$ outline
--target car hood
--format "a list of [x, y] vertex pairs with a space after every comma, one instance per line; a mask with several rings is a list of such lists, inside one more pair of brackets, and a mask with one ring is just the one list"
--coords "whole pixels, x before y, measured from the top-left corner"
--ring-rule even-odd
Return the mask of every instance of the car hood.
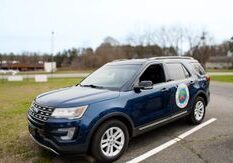
[[113, 91], [105, 89], [101, 89], [86, 87], [76, 86], [72, 86], [74, 87], [69, 87], [51, 91], [42, 94], [38, 96], [37, 95], [36, 102], [39, 104], [46, 106], [62, 108], [63, 107], [73, 107], [77, 106], [86, 105], [102, 101], [107, 100], [114, 98], [117, 98], [119, 95], [119, 91]]

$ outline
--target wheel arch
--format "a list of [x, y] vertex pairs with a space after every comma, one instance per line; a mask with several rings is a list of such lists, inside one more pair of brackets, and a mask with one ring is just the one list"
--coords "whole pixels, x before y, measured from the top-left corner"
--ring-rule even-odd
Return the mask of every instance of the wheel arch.
[[202, 97], [204, 99], [205, 105], [206, 107], [208, 103], [208, 98], [205, 92], [204, 91], [200, 91], [196, 94], [195, 99], [198, 97]]
[[114, 112], [116, 113], [111, 113], [106, 115], [96, 122], [91, 131], [88, 137], [89, 137], [89, 146], [88, 144], [89, 148], [90, 148], [94, 134], [97, 129], [104, 123], [109, 120], [111, 120], [115, 119], [120, 121], [125, 124], [128, 130], [130, 139], [132, 136], [133, 138], [134, 132], [134, 126], [133, 122], [130, 118], [129, 116], [124, 113], [118, 112]]

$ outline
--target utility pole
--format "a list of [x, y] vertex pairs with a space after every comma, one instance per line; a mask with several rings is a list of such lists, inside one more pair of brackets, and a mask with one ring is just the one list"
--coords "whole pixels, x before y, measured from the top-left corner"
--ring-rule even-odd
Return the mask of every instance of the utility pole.
[[231, 56], [231, 68], [233, 68], [233, 38], [232, 36], [229, 42], [229, 48]]
[[205, 68], [204, 62], [205, 48], [206, 42], [205, 44], [206, 34], [207, 33], [203, 32], [201, 38], [200, 36], [201, 43], [201, 47], [199, 48], [200, 52], [200, 59], [201, 63]]
[[53, 69], [54, 55], [54, 31], [52, 31], [51, 34], [51, 78], [53, 78]]
[[205, 46], [206, 33], [204, 32], [203, 31], [201, 38], [200, 38], [202, 42], [202, 46]]

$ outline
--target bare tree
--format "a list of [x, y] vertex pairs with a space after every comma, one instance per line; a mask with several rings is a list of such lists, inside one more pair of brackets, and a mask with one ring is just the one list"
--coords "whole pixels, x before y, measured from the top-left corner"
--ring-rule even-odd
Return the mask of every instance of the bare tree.
[[129, 44], [136, 45], [158, 45], [164, 49], [170, 48], [174, 48], [176, 52], [172, 55], [176, 55], [184, 53], [183, 52], [184, 33], [184, 29], [182, 27], [178, 26], [173, 26], [171, 27], [162, 27], [154, 29], [145, 30], [141, 33], [135, 34], [131, 34], [131, 35], [127, 37], [127, 41]]
[[194, 34], [192, 38], [191, 35], [187, 35], [187, 40], [189, 40], [190, 45], [190, 49], [188, 50], [187, 55], [191, 56], [197, 59], [203, 66], [204, 67], [210, 56], [214, 53], [215, 49], [213, 45], [213, 38], [208, 32], [202, 31], [202, 32], [199, 36], [199, 37], [195, 35]]

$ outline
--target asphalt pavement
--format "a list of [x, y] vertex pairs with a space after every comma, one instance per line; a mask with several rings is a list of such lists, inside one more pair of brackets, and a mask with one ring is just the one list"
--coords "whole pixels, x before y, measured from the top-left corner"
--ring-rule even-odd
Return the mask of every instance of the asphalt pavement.
[[[91, 73], [69, 73], [59, 74], [53, 73], [55, 74], [22, 74], [24, 75], [20, 74], [16, 74], [18, 77], [18, 75], [23, 77], [24, 79], [28, 79], [35, 78], [36, 75], [45, 75], [49, 78], [66, 78], [85, 77], [89, 75]], [[0, 74], [1, 75], [0, 78], [1, 79], [8, 79], [9, 76], [13, 76], [11, 75], [9, 75]]]
[[[176, 143], [145, 159], [141, 162], [149, 163], [153, 163], [157, 162], [168, 163], [174, 162], [181, 163], [200, 162], [222, 163], [229, 162], [233, 162], [233, 84], [229, 84], [216, 82], [211, 82], [211, 100], [207, 108], [206, 116], [203, 123], [215, 117], [217, 120], [189, 135], [183, 139]], [[171, 140], [188, 131], [196, 127], [185, 122], [185, 120], [182, 119], [144, 134], [134, 138], [130, 141], [129, 146], [127, 152], [116, 162], [119, 163], [131, 161], [136, 158], [141, 156], [148, 152], [158, 147], [162, 146]], [[63, 157], [61, 158], [54, 155], [53, 162], [75, 162], [82, 163], [95, 162], [95, 160], [88, 156], [76, 156], [67, 158]]]

